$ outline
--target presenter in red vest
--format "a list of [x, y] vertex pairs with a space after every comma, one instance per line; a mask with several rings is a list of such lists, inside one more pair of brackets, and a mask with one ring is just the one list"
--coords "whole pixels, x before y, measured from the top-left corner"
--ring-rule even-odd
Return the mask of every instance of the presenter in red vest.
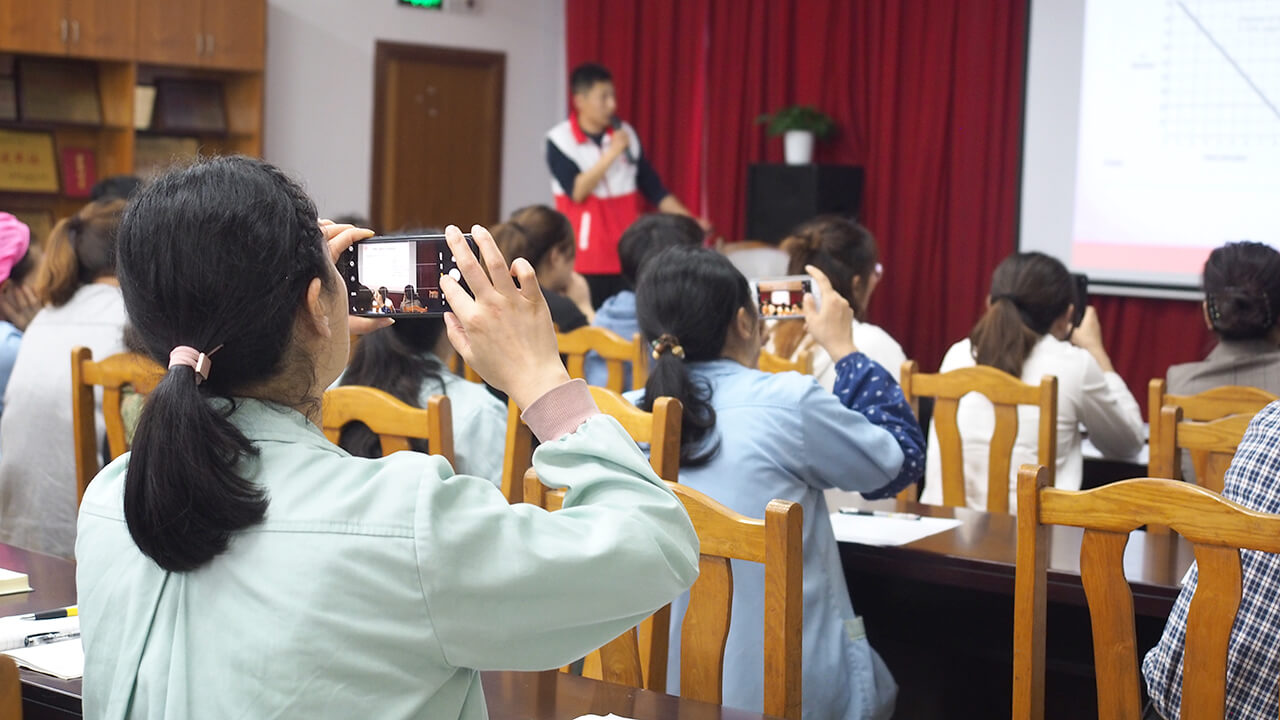
[[[635, 129], [617, 118], [615, 92], [610, 72], [599, 64], [587, 63], [574, 68], [570, 80], [574, 113], [547, 133], [546, 151], [556, 209], [568, 217], [576, 236], [575, 270], [586, 278], [594, 307], [624, 287], [617, 246], [622, 233], [641, 214], [643, 198], [662, 212], [692, 216], [688, 209], [666, 189], [643, 153]], [[697, 219], [706, 231], [711, 226], [705, 220]]]

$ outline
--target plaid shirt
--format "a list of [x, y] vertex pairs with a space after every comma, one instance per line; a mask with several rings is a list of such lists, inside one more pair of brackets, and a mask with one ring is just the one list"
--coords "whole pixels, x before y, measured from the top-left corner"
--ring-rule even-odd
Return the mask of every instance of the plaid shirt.
[[[1280, 555], [1242, 550], [1242, 598], [1228, 647], [1225, 718], [1278, 717], [1277, 685], [1280, 678]], [[1273, 514], [1280, 513], [1280, 401], [1265, 407], [1251, 422], [1226, 475], [1223, 496], [1253, 510]], [[1188, 608], [1197, 585], [1198, 571], [1193, 563], [1189, 579], [1177, 599], [1159, 642], [1144, 658], [1142, 669], [1155, 710], [1169, 720], [1179, 720], [1182, 688], [1182, 666]]]

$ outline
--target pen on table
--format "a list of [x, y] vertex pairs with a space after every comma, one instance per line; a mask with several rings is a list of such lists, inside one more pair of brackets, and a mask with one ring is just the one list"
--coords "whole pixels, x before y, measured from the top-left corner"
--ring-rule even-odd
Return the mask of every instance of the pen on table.
[[879, 510], [872, 510], [850, 507], [843, 507], [838, 509], [839, 513], [844, 514], [897, 519], [904, 520], [921, 520], [921, 515], [913, 513], [909, 513]]
[[23, 615], [20, 619], [29, 620], [44, 620], [78, 616], [78, 606], [73, 606], [54, 610], [39, 612], [32, 614]]
[[65, 632], [52, 632], [35, 634], [27, 636], [24, 641], [24, 646], [29, 647], [53, 643], [61, 641], [79, 638], [81, 635], [80, 631], [69, 631]]

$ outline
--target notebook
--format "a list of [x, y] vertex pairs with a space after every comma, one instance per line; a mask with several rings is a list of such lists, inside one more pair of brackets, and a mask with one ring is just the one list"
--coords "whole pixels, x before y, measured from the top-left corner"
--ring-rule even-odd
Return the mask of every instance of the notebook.
[[3, 653], [11, 657], [18, 666], [65, 680], [81, 678], [84, 672], [84, 654], [81, 638], [76, 638], [24, 648], [10, 650]]
[[31, 592], [27, 574], [11, 570], [0, 568], [0, 595], [6, 595], [27, 592]]

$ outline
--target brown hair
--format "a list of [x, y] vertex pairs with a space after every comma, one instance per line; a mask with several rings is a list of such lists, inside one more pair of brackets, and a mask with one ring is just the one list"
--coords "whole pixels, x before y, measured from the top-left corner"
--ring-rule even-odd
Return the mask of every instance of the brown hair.
[[789, 255], [788, 273], [794, 275], [804, 274], [805, 265], [813, 265], [827, 275], [836, 291], [849, 302], [857, 319], [865, 319], [867, 308], [862, 306], [854, 296], [852, 290], [854, 278], [862, 278], [865, 282], [873, 273], [879, 258], [878, 248], [872, 234], [856, 221], [835, 215], [826, 215], [816, 217], [800, 225], [780, 245], [780, 249]]
[[57, 306], [65, 304], [81, 287], [101, 278], [115, 276], [116, 235], [127, 201], [116, 199], [89, 203], [74, 215], [59, 222], [50, 233], [43, 256], [35, 274], [35, 292], [42, 301]]
[[1057, 259], [1038, 252], [1014, 254], [1002, 261], [993, 274], [988, 309], [972, 330], [970, 336], [974, 359], [978, 364], [994, 367], [1017, 377], [1021, 376], [1024, 362], [1038, 341], [1065, 312], [1074, 300], [1075, 290], [1073, 281], [1066, 267]]
[[572, 256], [575, 250], [573, 228], [566, 216], [551, 208], [543, 205], [534, 205], [517, 210], [508, 220], [494, 229], [493, 236], [497, 245], [508, 262], [520, 257], [525, 258], [535, 269], [555, 248]]

